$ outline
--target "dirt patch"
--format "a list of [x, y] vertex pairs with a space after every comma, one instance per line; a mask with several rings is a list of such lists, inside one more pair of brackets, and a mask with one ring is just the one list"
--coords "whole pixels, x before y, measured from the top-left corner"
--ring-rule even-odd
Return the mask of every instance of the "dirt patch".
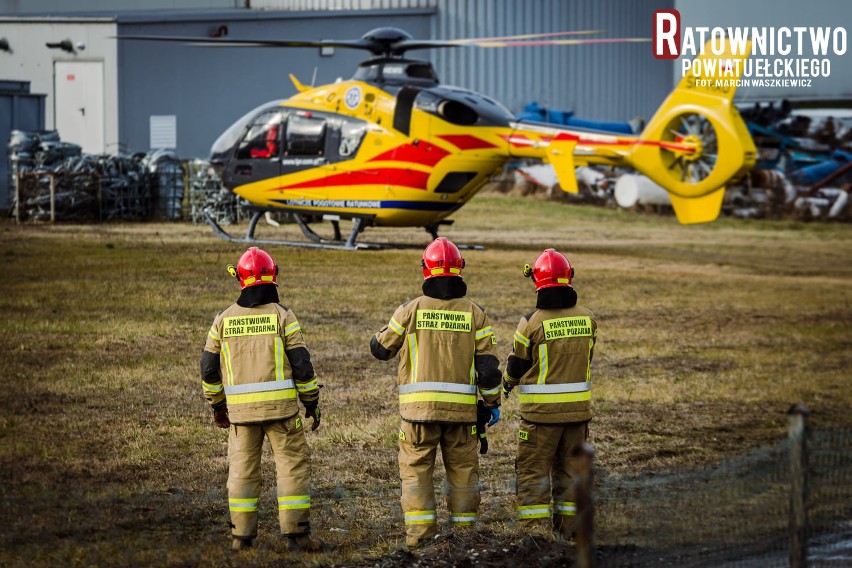
[[575, 566], [576, 561], [574, 549], [570, 543], [539, 535], [517, 535], [510, 537], [485, 530], [481, 530], [465, 535], [451, 533], [439, 536], [424, 546], [412, 550], [402, 548], [380, 558], [367, 558], [355, 564], [349, 565], [358, 568], [389, 568], [403, 566], [430, 568], [516, 567], [531, 567], [550, 568]]

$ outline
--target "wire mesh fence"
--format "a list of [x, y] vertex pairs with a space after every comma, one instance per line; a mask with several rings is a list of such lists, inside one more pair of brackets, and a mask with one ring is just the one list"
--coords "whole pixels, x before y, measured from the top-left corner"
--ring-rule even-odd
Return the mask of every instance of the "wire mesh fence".
[[[595, 494], [597, 538], [600, 566], [756, 567], [797, 565], [792, 552], [791, 504], [796, 498], [793, 488], [795, 441], [785, 440], [772, 447], [727, 461], [715, 467], [668, 475], [618, 476], [600, 476]], [[808, 444], [807, 482], [805, 486], [807, 509], [807, 561], [809, 566], [836, 566], [852, 564], [852, 430], [825, 430], [813, 432]]]

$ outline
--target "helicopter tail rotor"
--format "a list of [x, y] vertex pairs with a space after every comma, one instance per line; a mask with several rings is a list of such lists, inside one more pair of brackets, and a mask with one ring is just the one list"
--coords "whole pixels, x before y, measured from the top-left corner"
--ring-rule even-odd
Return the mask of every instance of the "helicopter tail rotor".
[[748, 41], [741, 53], [735, 52], [730, 42], [726, 42], [724, 55], [712, 55], [709, 42], [705, 47], [704, 54], [695, 60], [692, 67], [662, 105], [640, 135], [640, 141], [628, 155], [627, 162], [668, 191], [678, 219], [681, 223], [695, 223], [708, 222], [717, 218], [721, 208], [726, 183], [748, 171], [755, 163], [756, 149], [746, 126], [732, 102], [743, 64], [750, 54], [751, 45]]

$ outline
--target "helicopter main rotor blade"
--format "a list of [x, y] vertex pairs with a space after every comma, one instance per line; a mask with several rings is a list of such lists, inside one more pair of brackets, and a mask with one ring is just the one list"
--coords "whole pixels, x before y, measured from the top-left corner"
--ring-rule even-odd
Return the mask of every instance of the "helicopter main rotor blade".
[[463, 47], [465, 45], [452, 40], [403, 40], [403, 41], [393, 44], [388, 47], [388, 51], [396, 54], [400, 54], [406, 51], [422, 49], [443, 48], [454, 48]]
[[372, 51], [376, 49], [376, 45], [372, 42], [361, 40], [257, 40], [222, 38], [206, 38], [179, 36], [129, 35], [131, 36], [117, 36], [116, 39], [125, 40], [130, 40], [186, 43], [190, 45], [209, 47], [335, 47], [357, 49]]
[[649, 42], [650, 38], [601, 38], [571, 39], [543, 39], [569, 35], [601, 34], [601, 30], [581, 30], [579, 31], [553, 32], [538, 34], [452, 40], [430, 40], [371, 38], [363, 38], [355, 40], [261, 40], [226, 38], [213, 38], [178, 36], [140, 35], [118, 36], [114, 39], [125, 40], [182, 43], [194, 46], [207, 47], [273, 48], [330, 47], [368, 51], [377, 56], [402, 56], [406, 51], [425, 49], [469, 47], [513, 47], [596, 44], [639, 42]]
[[454, 40], [453, 41], [461, 44], [481, 42], [526, 40], [547, 38], [574, 35], [593, 35], [603, 33], [603, 30], [578, 30], [574, 31], [566, 31], [532, 34], [528, 34], [509, 36], [497, 36], [491, 37], [469, 38]]
[[575, 39], [519, 41], [487, 41], [470, 43], [465, 45], [488, 48], [509, 47], [548, 46], [563, 45], [583, 45], [598, 44], [621, 43], [639, 43], [652, 41], [651, 38], [591, 38], [587, 39]]
[[538, 34], [529, 34], [510, 36], [479, 38], [471, 38], [451, 40], [404, 40], [389, 47], [390, 51], [394, 53], [402, 53], [409, 50], [455, 47], [475, 46], [484, 47], [493, 47], [504, 46], [501, 42], [505, 41], [508, 45], [516, 45], [514, 40], [533, 40], [541, 38], [557, 37], [569, 35], [588, 35], [602, 33], [602, 30], [580, 30], [576, 31], [553, 32]]

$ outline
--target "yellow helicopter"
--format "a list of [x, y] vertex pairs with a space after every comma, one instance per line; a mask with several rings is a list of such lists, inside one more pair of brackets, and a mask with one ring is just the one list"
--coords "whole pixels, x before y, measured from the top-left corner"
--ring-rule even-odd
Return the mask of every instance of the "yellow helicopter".
[[[226, 187], [257, 207], [244, 237], [232, 237], [210, 219], [217, 236], [232, 241], [350, 249], [382, 247], [356, 241], [367, 226], [424, 227], [434, 237], [450, 215], [469, 201], [511, 158], [535, 158], [552, 164], [563, 191], [578, 192], [574, 167], [593, 164], [634, 168], [667, 190], [680, 223], [700, 223], [715, 220], [721, 208], [726, 183], [754, 166], [756, 150], [746, 127], [732, 103], [736, 78], [729, 68], [743, 69], [742, 63], [718, 68], [719, 77], [686, 75], [637, 137], [520, 121], [497, 101], [472, 91], [440, 84], [431, 63], [403, 57], [408, 50], [473, 45], [496, 46], [495, 40], [513, 40], [509, 45], [524, 45], [517, 38], [491, 38], [491, 43], [473, 40], [447, 41], [417, 40], [403, 30], [388, 27], [371, 30], [359, 40], [296, 41], [180, 38], [157, 36], [126, 36], [122, 39], [189, 42], [198, 45], [309, 47], [338, 47], [368, 50], [373, 57], [359, 66], [352, 80], [311, 88], [289, 75], [299, 93], [288, 99], [271, 102], [254, 109], [228, 128], [212, 146], [210, 159]], [[256, 223], [267, 210], [291, 212], [309, 241], [274, 241], [255, 238]], [[332, 221], [334, 237], [321, 237], [308, 225], [320, 220]], [[750, 46], [739, 56], [726, 44], [726, 53], [714, 56], [731, 62], [747, 58]], [[353, 220], [352, 232], [344, 240], [338, 224], [344, 218]], [[546, 40], [558, 44], [585, 43], [590, 40]]]

